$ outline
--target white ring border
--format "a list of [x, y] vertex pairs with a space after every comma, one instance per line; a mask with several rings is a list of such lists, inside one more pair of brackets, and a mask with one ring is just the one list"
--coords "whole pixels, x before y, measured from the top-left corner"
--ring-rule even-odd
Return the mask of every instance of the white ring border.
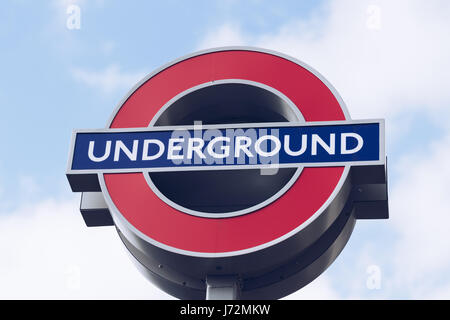
[[[334, 199], [342, 187], [348, 176], [350, 171], [350, 165], [345, 165], [344, 171], [333, 192], [324, 204], [306, 221], [296, 228], [282, 236], [266, 243], [256, 246], [250, 248], [226, 252], [199, 252], [179, 249], [159, 242], [142, 233], [123, 217], [112, 200], [107, 189], [103, 174], [99, 173], [98, 176], [101, 189], [115, 224], [120, 230], [120, 226], [126, 227], [141, 239], [159, 248], [175, 253], [190, 256], [211, 258], [228, 257], [246, 254], [267, 248], [283, 241], [296, 234], [311, 224], [329, 205]], [[123, 105], [133, 93], [147, 81], [158, 73], [175, 64], [184, 60], [197, 56], [214, 52], [229, 51], [248, 51], [264, 53], [280, 57], [292, 62], [304, 68], [318, 78], [326, 85], [338, 102], [344, 114], [346, 120], [351, 120], [348, 110], [342, 98], [333, 86], [315, 69], [303, 62], [287, 55], [270, 50], [255, 47], [239, 46], [230, 46], [228, 47], [221, 47], [203, 50], [195, 52], [177, 59], [159, 68], [145, 77], [132, 88], [125, 97], [121, 100], [108, 120], [106, 128], [109, 128], [117, 113]]]
[[[204, 211], [200, 211], [187, 208], [176, 203], [165, 196], [155, 185], [149, 175], [150, 171], [145, 171], [143, 172], [146, 182], [152, 190], [158, 197], [176, 210], [195, 216], [207, 218], [227, 218], [234, 217], [250, 213], [258, 210], [266, 206], [275, 201], [291, 188], [291, 187], [297, 180], [303, 170], [304, 166], [298, 166], [297, 169], [287, 183], [274, 194], [265, 200], [247, 208], [233, 211], [213, 213]], [[264, 84], [254, 81], [239, 79], [226, 79], [222, 80], [219, 80], [207, 82], [188, 89], [180, 93], [167, 102], [155, 115], [147, 127], [155, 127], [154, 125], [163, 113], [174, 103], [183, 97], [191, 93], [204, 88], [217, 85], [228, 84], [244, 84], [260, 88], [268, 91], [277, 96], [288, 105], [290, 109], [296, 117], [295, 122], [300, 123], [304, 123], [306, 122], [299, 108], [285, 95], [279, 91]], [[274, 167], [278, 169], [282, 168], [278, 166]]]

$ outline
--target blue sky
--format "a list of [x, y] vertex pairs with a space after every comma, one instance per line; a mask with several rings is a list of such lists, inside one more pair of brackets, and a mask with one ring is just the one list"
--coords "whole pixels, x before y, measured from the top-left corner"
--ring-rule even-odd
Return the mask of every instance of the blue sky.
[[[448, 43], [450, 6], [447, 1], [297, 1], [230, 0], [214, 1], [186, 1], [50, 0], [46, 1], [6, 0], [0, 4], [0, 106], [2, 113], [0, 117], [0, 241], [15, 239], [17, 248], [0, 245], [0, 254], [6, 257], [0, 272], [0, 297], [121, 298], [169, 298], [142, 278], [128, 260], [113, 230], [85, 228], [77, 211], [79, 196], [71, 194], [65, 175], [71, 129], [103, 127], [117, 103], [138, 80], [159, 66], [179, 57], [203, 48], [227, 45], [252, 45], [284, 52], [311, 65], [325, 76], [340, 92], [353, 118], [385, 118], [387, 125], [387, 148], [389, 160], [391, 219], [387, 221], [359, 221], [345, 250], [324, 274], [292, 298], [450, 298], [450, 239], [444, 226], [450, 222], [447, 185], [450, 174], [446, 159], [450, 154], [450, 93], [448, 89], [450, 69], [450, 47]], [[80, 7], [81, 29], [67, 29], [67, 9], [71, 4]], [[372, 265], [380, 271], [380, 288], [368, 289]], [[34, 257], [36, 272], [18, 281], [20, 271], [28, 272], [31, 267], [25, 263], [29, 256]], [[115, 287], [108, 284], [108, 275], [123, 272], [122, 281]], [[69, 253], [52, 254], [70, 246]], [[46, 282], [47, 290], [38, 290]], [[101, 273], [108, 266], [110, 273]]]
[[[0, 15], [0, 34], [3, 45], [0, 54], [0, 69], [3, 75], [0, 79], [0, 97], [4, 113], [0, 120], [0, 144], [16, 156], [1, 159], [0, 166], [2, 179], [15, 182], [19, 176], [32, 176], [39, 184], [44, 194], [55, 192], [55, 184], [65, 188], [61, 183], [61, 174], [64, 170], [68, 138], [73, 127], [103, 127], [114, 107], [131, 86], [123, 85], [113, 86], [107, 93], [77, 82], [72, 75], [73, 69], [79, 69], [100, 72], [113, 66], [132, 78], [129, 85], [162, 64], [195, 50], [207, 31], [213, 29], [217, 22], [232, 20], [241, 21], [247, 30], [269, 30], [289, 17], [293, 10], [305, 16], [311, 9], [309, 5], [294, 1], [288, 6], [272, 6], [263, 10], [271, 2], [250, 1], [243, 3], [236, 1], [128, 1], [126, 6], [119, 1], [86, 1], [78, 2], [81, 9], [81, 29], [75, 30], [66, 29], [66, 20], [71, 16], [65, 12], [71, 1], [8, 1], [2, 4]], [[6, 191], [5, 197], [15, 203], [18, 186], [10, 185]], [[31, 162], [28, 155], [33, 155]]]

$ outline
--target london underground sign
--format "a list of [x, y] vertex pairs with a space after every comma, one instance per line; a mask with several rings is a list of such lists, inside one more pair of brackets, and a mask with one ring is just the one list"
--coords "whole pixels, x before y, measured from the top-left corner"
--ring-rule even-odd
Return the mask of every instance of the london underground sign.
[[113, 225], [141, 271], [154, 283], [171, 294], [181, 298], [202, 299], [216, 287], [231, 286], [235, 297], [246, 299], [279, 298], [295, 291], [310, 282], [325, 270], [344, 247], [352, 232], [356, 219], [376, 219], [388, 217], [383, 120], [351, 120], [344, 103], [332, 86], [316, 71], [303, 63], [276, 52], [246, 47], [235, 47], [208, 50], [182, 58], [155, 71], [138, 84], [117, 107], [105, 129], [75, 130], [72, 139], [67, 176], [73, 191], [82, 192], [81, 211], [88, 226]]
[[[117, 130], [111, 129], [91, 131], [79, 131], [74, 133], [73, 162], [69, 165], [73, 173], [79, 173], [92, 171], [106, 173], [122, 172], [126, 170], [137, 171], [162, 171], [230, 169], [265, 167], [268, 163], [282, 167], [295, 167], [300, 165], [317, 166], [328, 166], [351, 162], [356, 165], [379, 164], [384, 162], [381, 145], [382, 121], [360, 123], [354, 122], [315, 123], [306, 125], [279, 124], [248, 124], [235, 126], [216, 125], [200, 130], [193, 127], [183, 127], [177, 128], [163, 127], [129, 130]], [[96, 155], [95, 144], [102, 151], [100, 156]]]

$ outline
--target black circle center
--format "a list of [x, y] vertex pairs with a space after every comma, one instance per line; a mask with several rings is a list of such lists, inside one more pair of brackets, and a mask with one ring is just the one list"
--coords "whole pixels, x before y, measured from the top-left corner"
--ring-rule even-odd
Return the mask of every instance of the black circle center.
[[[195, 171], [160, 172], [148, 173], [152, 182], [163, 195], [176, 204], [185, 208], [203, 213], [229, 213], [250, 208], [263, 202], [275, 195], [291, 180], [297, 169], [293, 168], [281, 168], [276, 171], [269, 169], [264, 170], [256, 169]], [[278, 95], [261, 87], [245, 83], [233, 83], [212, 84], [191, 92], [183, 96], [168, 107], [155, 122], [154, 126], [194, 125], [194, 122], [201, 121], [203, 125], [210, 124], [250, 123], [298, 121], [299, 119], [287, 102]]]

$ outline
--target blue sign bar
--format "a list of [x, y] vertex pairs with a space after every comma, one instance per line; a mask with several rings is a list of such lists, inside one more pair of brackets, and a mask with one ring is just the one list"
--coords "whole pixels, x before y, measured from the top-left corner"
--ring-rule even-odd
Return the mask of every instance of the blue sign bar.
[[380, 120], [360, 122], [346, 121], [334, 122], [261, 124], [257, 126], [253, 124], [204, 126], [200, 128], [188, 127], [151, 127], [143, 129], [109, 129], [93, 131], [74, 131], [71, 160], [68, 169], [74, 173], [78, 171], [107, 172], [160, 171], [192, 170], [201, 169], [251, 168], [277, 165], [281, 167], [309, 166], [360, 165], [381, 163], [385, 160], [380, 158], [384, 151], [384, 123]]

